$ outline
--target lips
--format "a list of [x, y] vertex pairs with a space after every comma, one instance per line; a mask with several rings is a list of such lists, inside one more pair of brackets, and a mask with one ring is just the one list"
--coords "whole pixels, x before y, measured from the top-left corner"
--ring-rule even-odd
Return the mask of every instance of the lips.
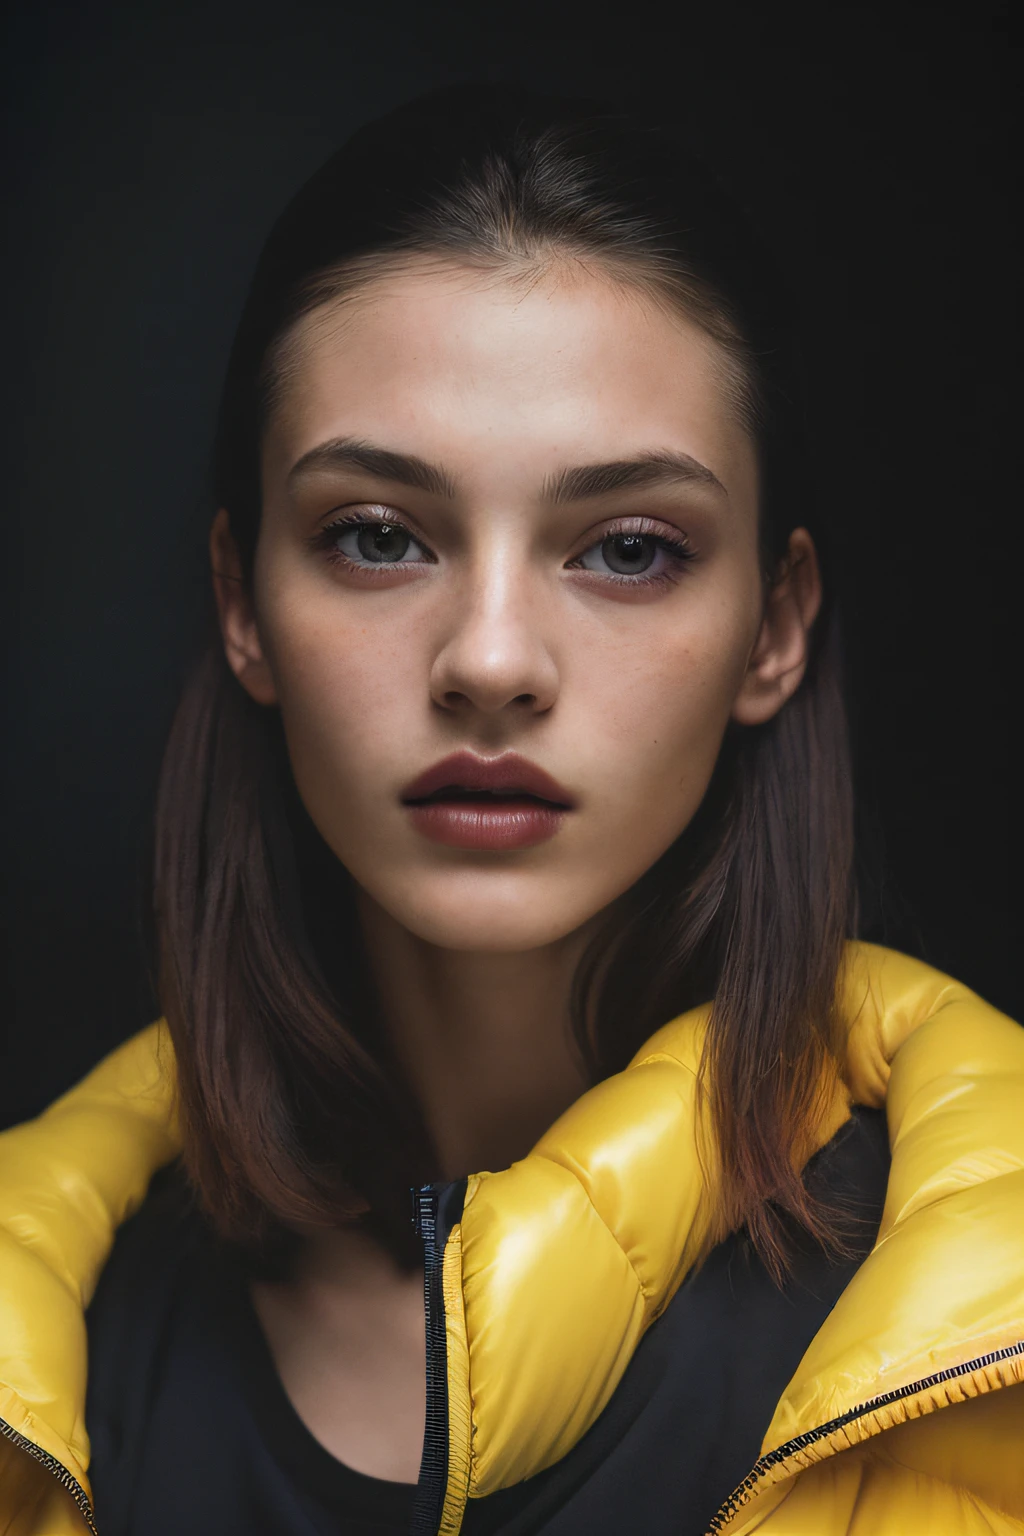
[[461, 751], [434, 765], [410, 784], [401, 796], [417, 831], [433, 841], [468, 850], [484, 852], [507, 852], [531, 847], [554, 836], [575, 803], [571, 794], [543, 769], [512, 752], [491, 760]]
[[488, 797], [493, 799], [532, 798], [564, 810], [572, 808], [574, 803], [572, 795], [543, 769], [517, 754], [510, 753], [494, 759], [480, 758], [469, 752], [459, 752], [448, 757], [427, 770], [405, 789], [401, 798], [407, 804], [446, 798]]

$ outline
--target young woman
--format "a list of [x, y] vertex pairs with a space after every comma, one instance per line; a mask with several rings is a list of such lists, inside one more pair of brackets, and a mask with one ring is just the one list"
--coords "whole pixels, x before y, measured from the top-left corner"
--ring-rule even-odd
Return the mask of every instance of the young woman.
[[0, 1142], [0, 1526], [21, 1536], [370, 1532], [827, 1536], [1024, 1530], [1024, 1116], [1024, 1034], [965, 988], [907, 957], [853, 941], [850, 791], [833, 619], [817, 556], [829, 491], [808, 474], [792, 326], [769, 264], [712, 179], [661, 133], [590, 106], [465, 87], [427, 97], [362, 130], [297, 194], [261, 257], [230, 361], [217, 437], [211, 558], [220, 629], [185, 693], [168, 748], [157, 818], [154, 904], [163, 1020], [121, 1048], [44, 1115]]

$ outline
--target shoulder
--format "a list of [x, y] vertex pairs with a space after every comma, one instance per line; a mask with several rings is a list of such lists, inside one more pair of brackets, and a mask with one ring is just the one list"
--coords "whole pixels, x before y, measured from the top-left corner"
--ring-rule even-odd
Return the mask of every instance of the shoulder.
[[63, 1467], [87, 1504], [89, 1445], [83, 1426], [87, 1346], [84, 1311], [110, 1255], [117, 1230], [143, 1200], [154, 1172], [175, 1157], [180, 1147], [175, 1126], [173, 1057], [165, 1025], [150, 1026], [105, 1059], [83, 1080], [37, 1118], [0, 1134], [0, 1401], [7, 1440], [31, 1446]]
[[1024, 1069], [1024, 1030], [963, 983], [921, 961], [891, 949], [863, 942], [851, 942], [847, 947], [841, 980], [840, 1009], [846, 1029], [846, 1074], [855, 1102], [879, 1106], [886, 1100], [897, 1057], [903, 1074], [911, 1063], [928, 1059], [931, 1069], [960, 1066], [986, 1075], [1003, 1070]]

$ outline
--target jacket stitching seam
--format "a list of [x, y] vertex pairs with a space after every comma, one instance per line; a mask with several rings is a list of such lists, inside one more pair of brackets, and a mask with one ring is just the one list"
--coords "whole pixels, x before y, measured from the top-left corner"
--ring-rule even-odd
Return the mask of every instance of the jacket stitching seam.
[[536, 1152], [535, 1155], [570, 1175], [583, 1194], [587, 1202], [621, 1254], [633, 1276], [644, 1304], [644, 1312], [647, 1313], [651, 1304], [650, 1296], [640, 1277], [632, 1260], [615, 1232], [597, 1206], [590, 1192], [576, 1173], [564, 1163], [544, 1152]]

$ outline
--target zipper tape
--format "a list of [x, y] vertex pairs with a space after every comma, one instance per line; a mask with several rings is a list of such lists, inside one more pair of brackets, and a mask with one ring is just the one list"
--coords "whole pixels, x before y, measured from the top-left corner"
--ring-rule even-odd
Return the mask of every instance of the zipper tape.
[[452, 1184], [428, 1184], [412, 1190], [414, 1221], [424, 1249], [424, 1292], [426, 1347], [426, 1406], [424, 1444], [410, 1536], [437, 1536], [442, 1520], [448, 1480], [449, 1428], [446, 1323], [443, 1284], [444, 1251], [450, 1231], [461, 1217], [467, 1181], [463, 1179]]
[[439, 1527], [447, 1476], [447, 1378], [444, 1330], [444, 1308], [437, 1237], [438, 1191], [428, 1184], [415, 1192], [414, 1203], [416, 1226], [424, 1248], [424, 1292], [426, 1335], [426, 1410], [424, 1443], [411, 1531], [413, 1536], [434, 1536]]
[[760, 1458], [742, 1482], [719, 1509], [708, 1529], [707, 1536], [718, 1536], [728, 1522], [752, 1497], [754, 1486], [769, 1472], [792, 1456], [869, 1414], [953, 1380], [971, 1375], [1006, 1360], [1024, 1356], [1024, 1340], [942, 1371], [866, 1401], [831, 1420], [786, 1442]]
[[57, 1458], [42, 1449], [32, 1441], [13, 1428], [8, 1422], [0, 1418], [0, 1435], [23, 1451], [47, 1470], [73, 1499], [93, 1536], [98, 1536], [91, 1500], [83, 1487]]

